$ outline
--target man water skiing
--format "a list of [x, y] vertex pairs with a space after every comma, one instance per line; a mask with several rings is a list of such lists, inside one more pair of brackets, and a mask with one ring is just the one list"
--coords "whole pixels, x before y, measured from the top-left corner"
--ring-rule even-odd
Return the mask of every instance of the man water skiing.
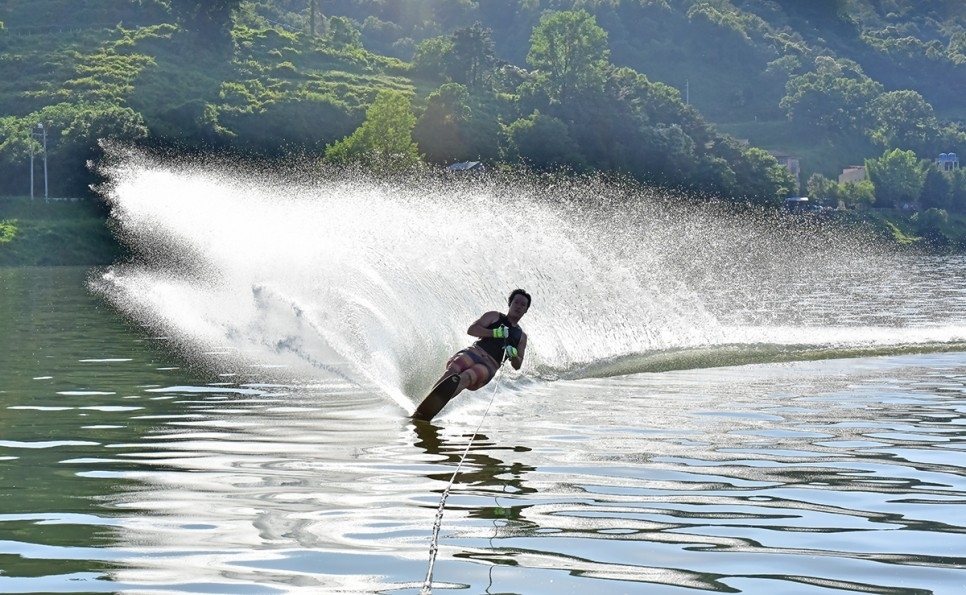
[[505, 360], [509, 360], [514, 369], [520, 369], [525, 354], [527, 337], [518, 323], [530, 307], [531, 297], [524, 289], [514, 289], [508, 298], [508, 309], [506, 315], [496, 311], [486, 312], [468, 328], [467, 334], [479, 338], [474, 344], [454, 355], [447, 363], [446, 371], [413, 414], [415, 420], [430, 421], [452, 399], [465, 389], [475, 391], [487, 384]]

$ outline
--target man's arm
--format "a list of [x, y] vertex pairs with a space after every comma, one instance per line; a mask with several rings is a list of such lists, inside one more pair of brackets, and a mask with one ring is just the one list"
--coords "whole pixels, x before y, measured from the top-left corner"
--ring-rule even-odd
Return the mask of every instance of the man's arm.
[[526, 333], [522, 333], [521, 338], [518, 344], [517, 349], [518, 353], [516, 357], [510, 359], [511, 364], [515, 370], [519, 370], [521, 368], [525, 354], [527, 339]]
[[467, 331], [468, 335], [479, 338], [489, 338], [493, 336], [493, 330], [486, 327], [499, 320], [500, 312], [491, 311], [484, 314], [476, 321], [470, 325]]

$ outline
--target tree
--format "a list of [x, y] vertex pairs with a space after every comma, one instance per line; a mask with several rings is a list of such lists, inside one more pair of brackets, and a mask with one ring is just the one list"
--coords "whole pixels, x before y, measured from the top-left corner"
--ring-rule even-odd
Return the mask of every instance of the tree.
[[433, 16], [435, 22], [440, 24], [444, 30], [451, 30], [458, 27], [463, 26], [472, 21], [472, 16], [478, 9], [477, 0], [430, 0], [425, 3]]
[[841, 201], [846, 205], [854, 207], [863, 206], [870, 206], [876, 202], [875, 188], [870, 180], [864, 180], [857, 182], [847, 182], [840, 185], [837, 193]]
[[482, 86], [486, 73], [491, 70], [496, 62], [493, 43], [490, 30], [484, 28], [478, 21], [471, 27], [457, 30], [451, 38], [450, 54], [448, 58], [449, 66], [449, 72], [453, 82], [464, 84], [471, 89], [476, 89]]
[[506, 141], [505, 156], [510, 159], [515, 159], [542, 169], [549, 169], [556, 166], [581, 165], [580, 152], [571, 137], [566, 124], [557, 118], [535, 112], [531, 116], [517, 120], [505, 128]]
[[952, 187], [951, 198], [951, 205], [950, 210], [959, 213], [966, 213], [966, 170], [962, 169], [958, 169], [953, 172], [951, 183]]
[[94, 173], [88, 169], [88, 163], [99, 160], [103, 155], [100, 140], [115, 140], [127, 143], [137, 143], [148, 137], [149, 132], [141, 114], [128, 107], [120, 107], [107, 102], [93, 104], [65, 102], [48, 106], [23, 118], [9, 117], [0, 119], [0, 161], [25, 168], [31, 152], [37, 155], [41, 150], [39, 140], [31, 134], [37, 132], [37, 123], [43, 123], [47, 131], [48, 159], [51, 171], [51, 190], [56, 194], [75, 194], [96, 181]]
[[548, 13], [542, 16], [530, 39], [530, 48], [527, 58], [528, 64], [541, 71], [543, 82], [550, 100], [565, 103], [578, 91], [602, 89], [607, 76], [609, 52], [607, 45], [607, 33], [597, 25], [594, 17], [584, 10]]
[[782, 198], [789, 196], [795, 189], [795, 179], [786, 167], [780, 165], [775, 157], [763, 149], [752, 147], [746, 149], [734, 167], [736, 175], [736, 191], [746, 197], [754, 199], [756, 203], [777, 206]]
[[334, 163], [346, 163], [358, 161], [383, 169], [397, 169], [411, 167], [422, 162], [422, 158], [412, 137], [412, 132], [417, 118], [412, 114], [410, 101], [406, 95], [396, 91], [383, 90], [379, 92], [373, 104], [367, 109], [365, 122], [348, 137], [326, 147], [325, 160]]
[[472, 114], [468, 105], [469, 93], [464, 85], [453, 83], [447, 83], [428, 96], [426, 109], [417, 121], [413, 133], [415, 138], [421, 149], [425, 151], [428, 161], [438, 163], [444, 163], [448, 161], [461, 161], [471, 157], [466, 153], [467, 144], [463, 133], [464, 127]]
[[948, 223], [948, 214], [946, 210], [934, 208], [930, 208], [922, 212], [917, 213], [914, 217], [918, 224], [918, 231], [933, 247], [943, 247], [949, 243], [949, 238], [944, 234], [942, 230]]
[[230, 33], [232, 26], [232, 16], [241, 4], [241, 0], [168, 0], [169, 10], [183, 28], [194, 35], [198, 42], [208, 45], [225, 47], [230, 45], [231, 40]]
[[60, 146], [58, 151], [61, 157], [68, 165], [62, 175], [61, 184], [66, 187], [89, 187], [94, 180], [94, 176], [89, 168], [89, 163], [98, 161], [103, 156], [102, 141], [110, 140], [133, 143], [146, 139], [150, 134], [141, 114], [128, 107], [122, 107], [106, 103], [94, 105], [76, 106], [78, 110], [71, 121], [61, 132]]
[[412, 61], [413, 70], [425, 76], [432, 77], [445, 81], [448, 68], [448, 62], [452, 53], [453, 43], [451, 39], [443, 36], [426, 39], [417, 45]]
[[457, 30], [452, 36], [430, 38], [420, 43], [417, 47], [412, 60], [415, 70], [426, 75], [440, 78], [464, 85], [471, 89], [481, 88], [487, 74], [492, 71], [496, 61], [490, 29], [484, 29], [480, 23], [475, 23], [472, 27]]
[[924, 151], [929, 149], [939, 130], [939, 124], [932, 107], [918, 92], [910, 90], [884, 92], [873, 101], [871, 110], [876, 119], [869, 133], [870, 139], [884, 147], [897, 147], [911, 150]]
[[879, 159], [868, 159], [865, 163], [867, 174], [875, 189], [876, 203], [884, 206], [899, 207], [905, 204], [915, 202], [920, 196], [925, 176], [923, 168], [914, 152], [897, 149], [885, 152]]
[[930, 165], [926, 170], [923, 186], [920, 195], [920, 203], [922, 208], [927, 209], [931, 208], [948, 209], [952, 202], [952, 183], [947, 174], [942, 172], [934, 165]]
[[328, 31], [325, 39], [333, 48], [340, 49], [352, 49], [361, 48], [361, 33], [352, 24], [350, 20], [344, 17], [336, 16], [328, 19]]
[[786, 85], [786, 94], [779, 104], [786, 112], [789, 120], [803, 130], [816, 129], [826, 134], [838, 135], [858, 133], [864, 135], [871, 116], [868, 105], [882, 92], [882, 86], [865, 75], [857, 65], [839, 63], [830, 57], [820, 57], [816, 62], [816, 70], [790, 79]]
[[823, 200], [835, 197], [837, 189], [838, 183], [819, 173], [813, 173], [806, 182], [806, 193], [812, 198], [818, 200]]

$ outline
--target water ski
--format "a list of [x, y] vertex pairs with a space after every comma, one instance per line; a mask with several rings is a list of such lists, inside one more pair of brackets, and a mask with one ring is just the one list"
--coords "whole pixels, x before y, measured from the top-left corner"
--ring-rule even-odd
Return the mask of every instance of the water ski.
[[412, 417], [415, 420], [430, 421], [453, 397], [458, 387], [460, 378], [455, 373], [441, 380], [441, 381], [434, 387], [417, 408]]

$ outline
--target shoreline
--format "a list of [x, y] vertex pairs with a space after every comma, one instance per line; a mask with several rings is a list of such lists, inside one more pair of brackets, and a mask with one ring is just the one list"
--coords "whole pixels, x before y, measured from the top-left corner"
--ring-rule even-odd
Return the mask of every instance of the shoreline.
[[86, 198], [45, 200], [41, 198], [15, 197], [0, 197], [0, 266], [20, 267], [41, 266], [95, 266], [108, 265], [123, 257], [126, 251], [113, 235], [109, 227], [107, 208], [100, 200]]

